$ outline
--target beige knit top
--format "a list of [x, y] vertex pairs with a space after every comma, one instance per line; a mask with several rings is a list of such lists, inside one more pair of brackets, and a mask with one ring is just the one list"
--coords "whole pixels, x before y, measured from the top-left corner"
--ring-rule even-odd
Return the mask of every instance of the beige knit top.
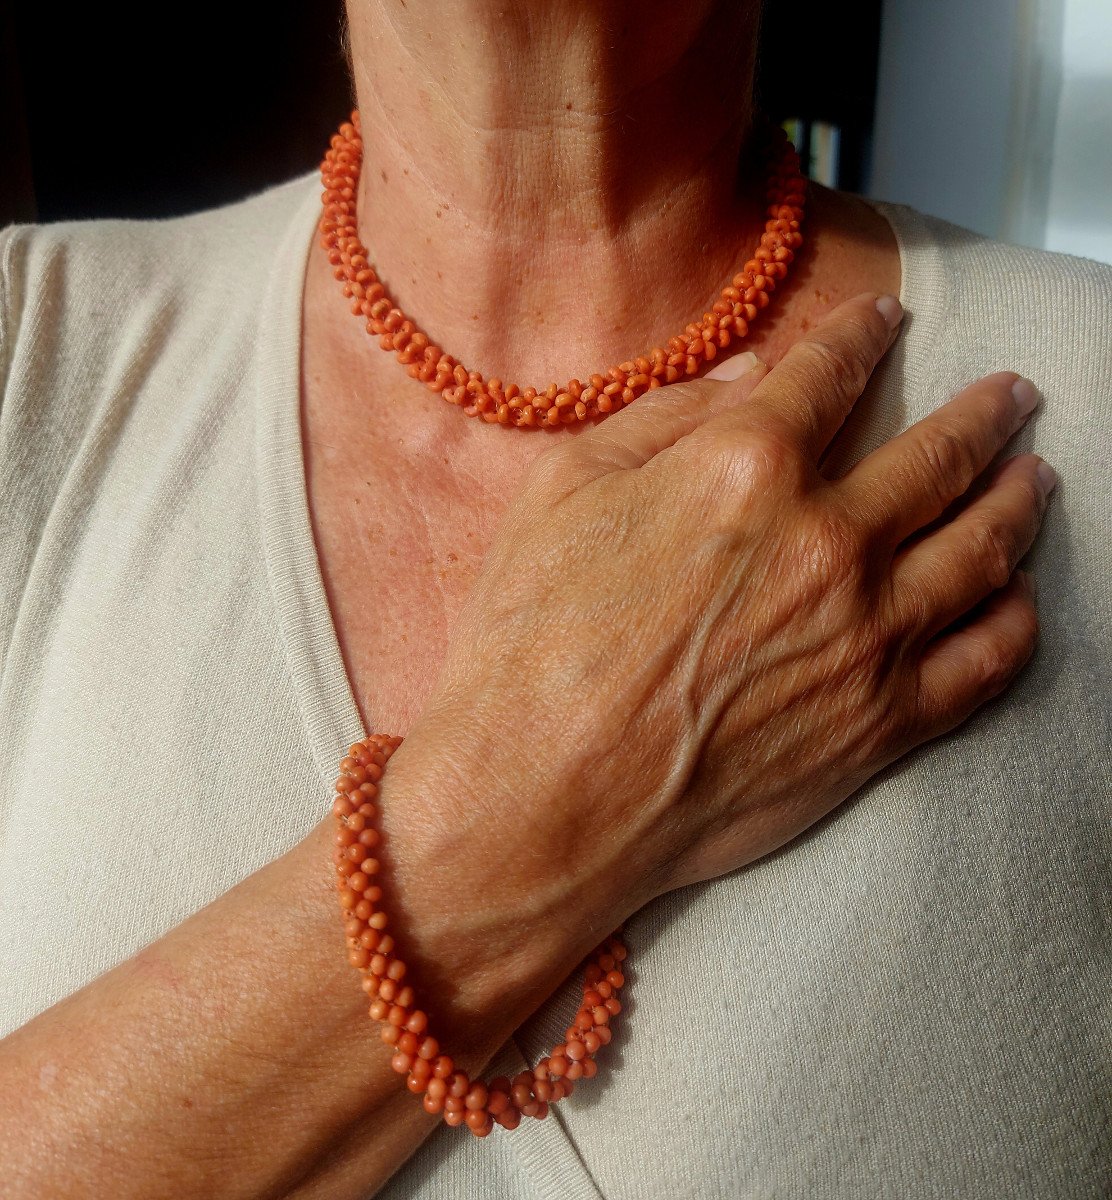
[[[766, 1198], [1086, 1198], [1112, 1194], [1112, 956], [1110, 952], [1110, 736], [1112, 269], [1087, 260], [1006, 246], [898, 206], [878, 204], [900, 241], [907, 325], [839, 442], [845, 467], [980, 376], [1005, 367], [1030, 375], [1046, 394], [1043, 409], [1009, 449], [1040, 452], [1062, 476], [1031, 560], [1040, 586], [1041, 646], [1017, 685], [958, 731], [898, 762], [796, 842], [740, 872], [659, 898], [629, 921], [629, 1001], [602, 1075], [539, 1121], [480, 1140], [442, 1125], [379, 1194], [392, 1200]], [[298, 841], [327, 811], [335, 761], [364, 731], [341, 661], [309, 526], [298, 418], [301, 285], [320, 207], [315, 172], [225, 208], [171, 221], [103, 221], [8, 228], [0, 242], [0, 1036], [127, 957]], [[503, 1047], [488, 1072], [514, 1074], [556, 1043], [578, 1000], [574, 976]], [[440, 402], [418, 388], [413, 403]]]

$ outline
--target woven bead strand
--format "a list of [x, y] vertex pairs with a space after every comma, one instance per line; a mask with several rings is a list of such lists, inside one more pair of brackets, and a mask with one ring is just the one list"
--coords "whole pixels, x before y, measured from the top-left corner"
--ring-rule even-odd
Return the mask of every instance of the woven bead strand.
[[551, 1104], [571, 1095], [579, 1078], [593, 1078], [599, 1068], [594, 1055], [612, 1039], [611, 1022], [623, 1009], [618, 994], [626, 981], [621, 966], [628, 954], [618, 935], [610, 936], [594, 951], [584, 976], [582, 1003], [563, 1040], [529, 1072], [497, 1077], [486, 1083], [471, 1080], [442, 1049], [431, 1031], [428, 1011], [419, 1006], [412, 985], [404, 982], [408, 967], [396, 951], [379, 885], [381, 835], [376, 827], [378, 786], [387, 762], [403, 739], [375, 733], [353, 744], [340, 763], [332, 810], [337, 822], [333, 857], [350, 963], [361, 973], [363, 989], [370, 999], [369, 1016], [382, 1023], [381, 1040], [394, 1047], [391, 1065], [430, 1114], [440, 1114], [449, 1126], [465, 1125], [475, 1136], [486, 1137], [496, 1123], [509, 1130], [518, 1127], [522, 1116], [545, 1119]]
[[780, 126], [770, 125], [766, 137], [773, 160], [767, 184], [767, 221], [758, 247], [709, 310], [666, 343], [599, 373], [542, 388], [520, 387], [466, 368], [445, 352], [400, 309], [386, 291], [369, 260], [369, 253], [358, 237], [356, 208], [363, 146], [357, 109], [334, 136], [321, 164], [324, 212], [320, 223], [321, 243], [354, 313], [365, 320], [367, 333], [378, 337], [383, 350], [394, 353], [408, 374], [472, 417], [517, 427], [555, 426], [599, 417], [620, 409], [646, 391], [695, 374], [735, 339], [744, 339], [801, 247], [806, 185], [795, 150]]

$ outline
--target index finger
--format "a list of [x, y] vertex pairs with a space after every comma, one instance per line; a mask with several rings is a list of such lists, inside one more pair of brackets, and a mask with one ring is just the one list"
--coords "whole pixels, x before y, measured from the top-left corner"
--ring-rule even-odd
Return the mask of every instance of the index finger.
[[809, 460], [817, 464], [862, 393], [873, 371], [895, 338], [904, 312], [896, 297], [865, 292], [842, 303], [790, 348], [786, 355], [756, 387], [744, 405], [708, 423], [708, 430], [721, 420], [744, 420], [747, 427], [757, 426], [781, 434], [800, 447]]

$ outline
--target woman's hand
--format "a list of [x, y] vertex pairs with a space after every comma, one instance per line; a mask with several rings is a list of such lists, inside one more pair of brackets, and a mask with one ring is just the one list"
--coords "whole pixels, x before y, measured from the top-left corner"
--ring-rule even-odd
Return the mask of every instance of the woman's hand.
[[[700, 382], [653, 391], [590, 431], [542, 453], [527, 473], [459, 620], [438, 687], [380, 782], [391, 927], [456, 1063], [473, 1076], [601, 938], [658, 893], [731, 870], [790, 840], [909, 747], [949, 729], [1010, 680], [1032, 650], [1034, 610], [1012, 569], [1035, 535], [1044, 503], [1033, 455], [1011, 461], [957, 516], [948, 511], [1021, 422], [1009, 374], [989, 377], [831, 483], [815, 465], [892, 338], [871, 297], [845, 304], [762, 381]], [[389, 1050], [368, 1029], [365, 995], [346, 961], [329, 860], [331, 816], [304, 840], [137, 954], [32, 1020], [0, 1043], [0, 1148], [6, 1196], [363, 1196], [381, 1186], [436, 1125], [392, 1073]]]
[[1037, 392], [1011, 372], [989, 375], [869, 456], [841, 480], [824, 479], [819, 461], [897, 333], [899, 312], [891, 325], [870, 294], [847, 302], [791, 349], [775, 370], [733, 382], [693, 381], [650, 392], [588, 432], [539, 454], [511, 505], [460, 618], [432, 701], [407, 738], [458, 750], [460, 762], [492, 764], [478, 795], [461, 776], [459, 796], [483, 809], [479, 816], [443, 806], [428, 817], [449, 832], [479, 820], [496, 833], [503, 863], [530, 862], [542, 844], [553, 859], [601, 881], [614, 879], [615, 924], [659, 893], [728, 872], [771, 852], [820, 819], [893, 759], [954, 727], [1009, 684], [1031, 654], [1038, 630], [1031, 590], [1016, 565], [1037, 534], [1048, 494], [1034, 454], [1006, 461], [981, 493], [954, 508], [1033, 409]]

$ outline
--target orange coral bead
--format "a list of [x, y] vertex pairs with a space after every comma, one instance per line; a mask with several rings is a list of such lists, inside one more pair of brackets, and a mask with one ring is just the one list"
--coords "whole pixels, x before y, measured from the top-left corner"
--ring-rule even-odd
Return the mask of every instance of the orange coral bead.
[[487, 1136], [493, 1128], [493, 1120], [487, 1113], [479, 1111], [469, 1111], [465, 1118], [466, 1124], [475, 1135], [481, 1137]]
[[406, 1022], [406, 1029], [413, 1034], [422, 1034], [427, 1027], [428, 1021], [427, 1014], [420, 1010], [415, 1010]]

